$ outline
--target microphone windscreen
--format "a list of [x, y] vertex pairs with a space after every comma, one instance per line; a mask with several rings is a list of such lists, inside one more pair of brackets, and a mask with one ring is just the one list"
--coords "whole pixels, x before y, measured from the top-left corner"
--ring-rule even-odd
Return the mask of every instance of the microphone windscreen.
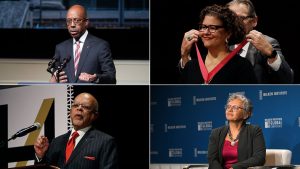
[[41, 124], [38, 122], [34, 123], [34, 124], [37, 128], [37, 130], [41, 128]]

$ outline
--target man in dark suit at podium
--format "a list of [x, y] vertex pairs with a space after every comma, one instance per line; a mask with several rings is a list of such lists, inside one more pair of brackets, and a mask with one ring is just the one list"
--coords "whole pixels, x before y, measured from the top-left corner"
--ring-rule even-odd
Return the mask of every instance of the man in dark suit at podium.
[[73, 126], [72, 130], [65, 134], [57, 137], [52, 140], [50, 145], [46, 136], [40, 136], [35, 142], [34, 146], [36, 157], [36, 163], [44, 163], [66, 169], [114, 169], [118, 168], [117, 159], [117, 151], [115, 142], [113, 137], [92, 127], [92, 122], [95, 121], [98, 116], [98, 102], [95, 97], [88, 93], [80, 93], [75, 99], [70, 111], [70, 115]]
[[[55, 59], [61, 63], [65, 63], [65, 68], [60, 72], [59, 76], [52, 76], [49, 82], [74, 83], [85, 83], [116, 84], [116, 73], [115, 66], [112, 59], [111, 52], [109, 44], [105, 40], [98, 38], [90, 34], [87, 29], [89, 22], [87, 17], [87, 13], [84, 7], [79, 5], [74, 5], [68, 10], [66, 18], [66, 22], [68, 30], [72, 38], [65, 41], [57, 45], [55, 51]], [[61, 64], [56, 62], [57, 66]]]

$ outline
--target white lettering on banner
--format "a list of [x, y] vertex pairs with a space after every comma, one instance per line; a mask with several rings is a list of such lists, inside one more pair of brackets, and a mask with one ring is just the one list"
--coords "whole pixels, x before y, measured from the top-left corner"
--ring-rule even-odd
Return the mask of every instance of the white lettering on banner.
[[197, 122], [198, 126], [198, 131], [207, 131], [212, 130], [212, 121], [207, 121], [205, 122]]
[[193, 96], [193, 105], [195, 105], [200, 102], [203, 102], [214, 101], [218, 99], [215, 97], [211, 97], [201, 98], [197, 98], [197, 96]]
[[198, 157], [198, 155], [207, 155], [208, 151], [202, 150], [198, 150], [198, 148], [194, 148], [194, 157]]
[[171, 125], [165, 124], [165, 132], [168, 132], [168, 130], [176, 130], [181, 129], [185, 129], [188, 127], [185, 125]]
[[288, 92], [286, 91], [276, 91], [274, 92], [264, 92], [263, 95], [264, 97], [273, 96], [281, 96], [288, 95]]
[[264, 92], [261, 90], [259, 90], [259, 100], [263, 100], [263, 97], [267, 97], [278, 96], [284, 96], [288, 95], [288, 91], [274, 91]]
[[282, 122], [283, 124], [282, 119], [283, 118], [268, 118], [270, 119], [265, 119], [265, 128], [282, 128]]
[[169, 151], [169, 157], [182, 157], [182, 153], [183, 155], [182, 151], [183, 152], [182, 149], [183, 148], [170, 148]]
[[181, 106], [181, 97], [176, 97], [174, 98], [168, 98], [168, 107]]

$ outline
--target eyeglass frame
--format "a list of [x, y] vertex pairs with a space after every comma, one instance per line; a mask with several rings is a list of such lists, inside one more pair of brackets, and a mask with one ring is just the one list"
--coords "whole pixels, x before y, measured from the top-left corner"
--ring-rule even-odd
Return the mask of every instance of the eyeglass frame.
[[246, 109], [237, 105], [225, 105], [224, 107], [226, 111], [230, 109], [232, 109], [233, 112], [236, 112], [240, 109], [244, 110]]
[[250, 15], [246, 16], [237, 16], [243, 21], [249, 18], [254, 18], [254, 16]]
[[224, 26], [218, 25], [208, 25], [200, 24], [199, 27], [198, 31], [199, 30], [201, 32], [203, 32], [207, 30], [208, 31], [211, 33], [215, 33], [218, 29], [223, 28], [224, 28]]
[[76, 109], [79, 108], [80, 105], [82, 108], [82, 109], [90, 111], [92, 111], [92, 106], [88, 106], [83, 104], [76, 103], [73, 103], [71, 106], [71, 107]]
[[73, 24], [72, 23], [72, 22], [76, 25], [78, 25], [87, 20], [89, 19], [85, 18], [67, 18], [66, 20], [66, 24], [69, 25]]

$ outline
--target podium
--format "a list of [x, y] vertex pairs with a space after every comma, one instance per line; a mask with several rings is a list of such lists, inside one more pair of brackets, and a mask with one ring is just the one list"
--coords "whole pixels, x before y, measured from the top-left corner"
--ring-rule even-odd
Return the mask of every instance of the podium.
[[34, 165], [28, 166], [20, 167], [8, 168], [11, 169], [61, 169], [57, 167], [44, 164], [36, 164], [38, 165]]

